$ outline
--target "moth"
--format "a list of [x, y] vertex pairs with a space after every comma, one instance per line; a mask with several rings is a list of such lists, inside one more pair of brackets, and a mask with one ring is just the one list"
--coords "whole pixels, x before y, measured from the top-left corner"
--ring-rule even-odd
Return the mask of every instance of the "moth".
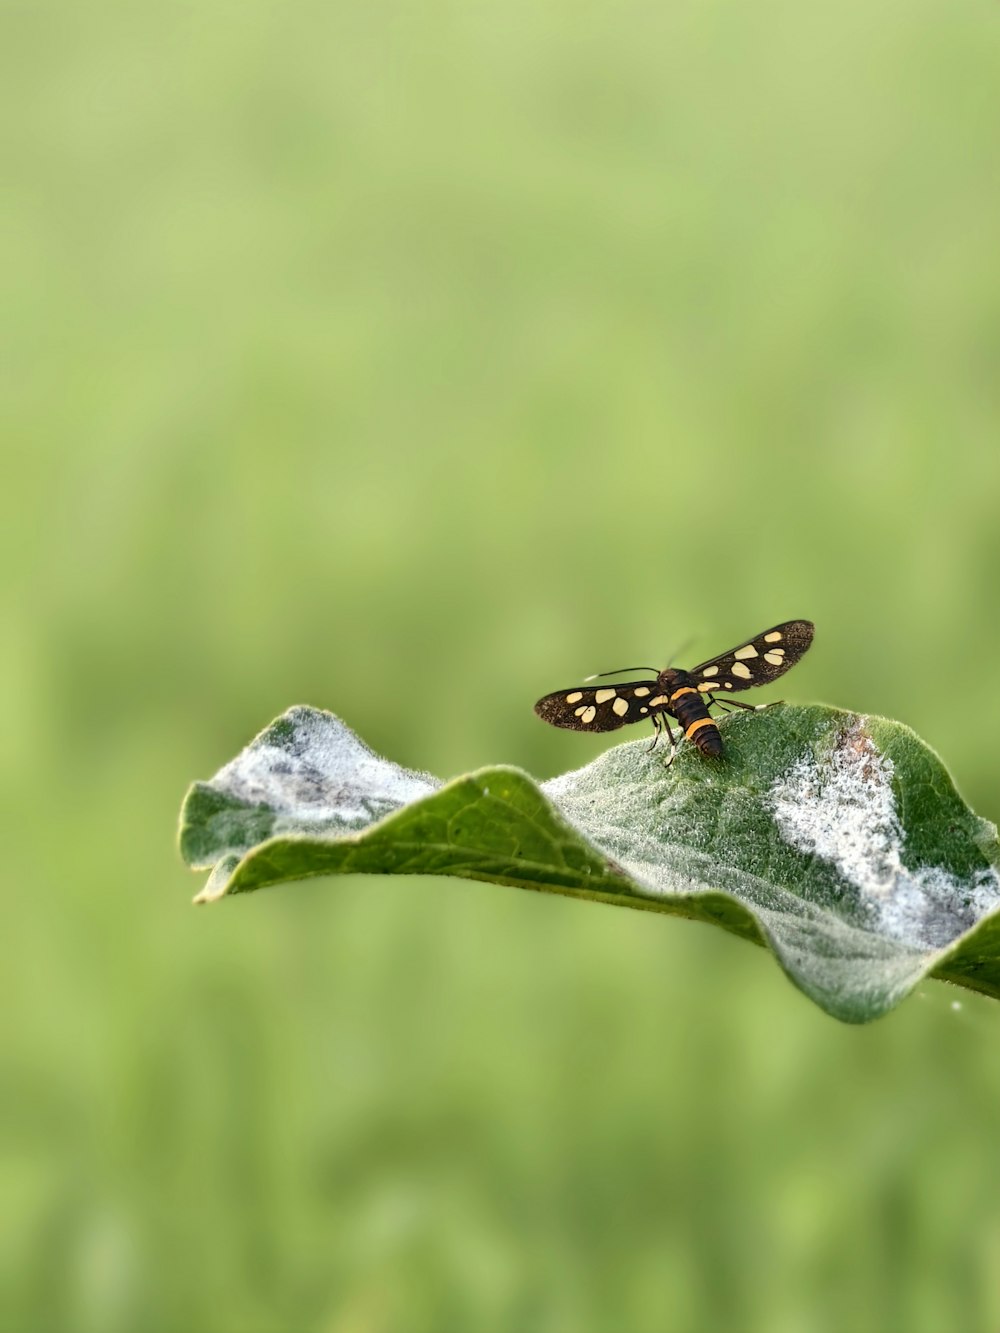
[[[677, 721], [684, 736], [708, 757], [723, 754], [722, 734], [708, 710], [717, 705], [727, 711], [731, 707], [753, 710], [753, 706], [731, 698], [732, 694], [775, 681], [800, 660], [813, 641], [814, 625], [806, 620], [793, 620], [776, 625], [735, 648], [710, 659], [690, 671], [671, 667], [657, 673], [653, 679], [604, 685], [599, 688], [574, 687], [546, 695], [535, 704], [535, 713], [549, 724], [570, 730], [604, 732], [649, 718], [655, 730], [654, 747], [664, 729], [671, 743], [671, 762], [678, 746], [669, 719]], [[656, 668], [633, 668], [655, 672]]]

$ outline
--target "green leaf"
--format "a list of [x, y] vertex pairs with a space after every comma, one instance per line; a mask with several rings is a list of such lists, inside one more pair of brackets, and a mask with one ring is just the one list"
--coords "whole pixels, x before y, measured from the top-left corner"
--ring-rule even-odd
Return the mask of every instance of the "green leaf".
[[907, 726], [820, 706], [777, 706], [721, 720], [726, 752], [714, 761], [685, 744], [671, 767], [645, 740], [618, 745], [587, 766], [541, 785], [514, 767], [487, 768], [444, 784], [426, 774], [407, 771], [375, 755], [334, 715], [306, 707], [289, 709], [208, 783], [194, 783], [184, 802], [179, 845], [188, 865], [212, 872], [196, 903], [310, 876], [346, 873], [454, 875], [705, 920], [771, 949], [791, 980], [832, 1016], [861, 1023], [889, 1011], [928, 974], [1000, 998], [1000, 852], [996, 827], [969, 811], [939, 759]]

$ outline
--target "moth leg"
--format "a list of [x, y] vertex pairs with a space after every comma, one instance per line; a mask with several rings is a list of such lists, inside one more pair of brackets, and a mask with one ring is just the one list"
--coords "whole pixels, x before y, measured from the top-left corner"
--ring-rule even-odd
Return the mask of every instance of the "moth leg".
[[670, 742], [671, 749], [669, 757], [666, 762], [666, 767], [669, 767], [673, 762], [678, 750], [678, 744], [665, 714], [661, 715], [662, 724], [666, 729]]
[[750, 711], [756, 711], [760, 706], [756, 706], [746, 704], [727, 696], [724, 698], [718, 698], [712, 697], [707, 703], [708, 708], [716, 707], [720, 708], [724, 713], [728, 713], [738, 708]]
[[[781, 700], [759, 705], [751, 705], [735, 699], [726, 697], [725, 704], [720, 703], [720, 706], [738, 708], [748, 711], [759, 711], [774, 706], [774, 704], [782, 702]], [[712, 702], [720, 702], [714, 700]]]
[[660, 714], [654, 713], [651, 719], [654, 729], [654, 737], [651, 745], [647, 748], [646, 753], [651, 753], [656, 746], [660, 738]]

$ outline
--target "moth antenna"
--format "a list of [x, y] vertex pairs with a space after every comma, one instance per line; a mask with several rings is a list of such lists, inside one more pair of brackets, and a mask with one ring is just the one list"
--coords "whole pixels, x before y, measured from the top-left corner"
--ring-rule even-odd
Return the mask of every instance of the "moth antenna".
[[656, 667], [641, 666], [622, 668], [612, 671], [601, 673], [597, 673], [584, 678], [584, 683], [614, 675], [619, 675], [625, 672], [638, 671], [644, 671], [651, 672], [655, 675], [659, 674]]
[[669, 659], [669, 665], [672, 667], [675, 657], [681, 655], [687, 651], [694, 641], [692, 638], [689, 638], [676, 653], [671, 653]]

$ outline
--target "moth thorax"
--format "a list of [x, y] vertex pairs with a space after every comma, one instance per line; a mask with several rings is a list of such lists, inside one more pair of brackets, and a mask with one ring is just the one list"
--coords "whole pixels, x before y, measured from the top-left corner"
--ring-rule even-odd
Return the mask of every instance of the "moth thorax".
[[667, 668], [658, 675], [658, 685], [663, 691], [668, 692], [690, 683], [690, 678], [687, 672], [672, 668]]

